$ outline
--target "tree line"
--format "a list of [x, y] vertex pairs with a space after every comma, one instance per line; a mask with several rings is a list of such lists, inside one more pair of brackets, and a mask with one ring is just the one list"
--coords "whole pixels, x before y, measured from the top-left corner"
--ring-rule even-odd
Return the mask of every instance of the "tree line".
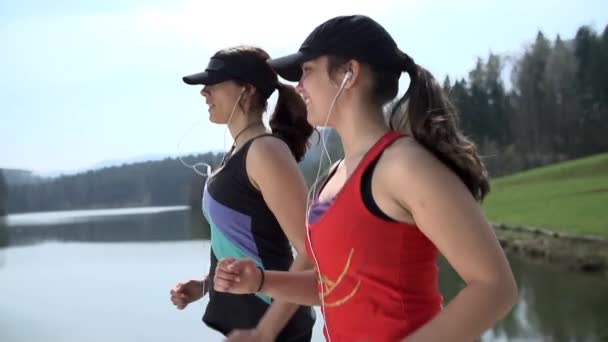
[[[485, 59], [478, 59], [476, 66], [469, 74], [467, 79], [460, 79], [453, 82], [447, 77], [442, 84], [459, 109], [463, 129], [478, 144], [492, 175], [497, 176], [556, 162], [608, 151], [608, 140], [605, 135], [608, 131], [608, 25], [600, 36], [587, 26], [579, 28], [573, 40], [563, 40], [559, 35], [552, 41], [539, 31], [535, 40], [518, 58], [491, 54]], [[506, 67], [510, 67], [510, 81], [508, 87], [503, 76]]]

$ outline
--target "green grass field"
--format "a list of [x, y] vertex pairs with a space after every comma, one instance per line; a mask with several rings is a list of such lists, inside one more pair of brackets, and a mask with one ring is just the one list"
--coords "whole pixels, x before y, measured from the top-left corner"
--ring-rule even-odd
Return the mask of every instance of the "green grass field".
[[494, 223], [540, 227], [573, 234], [595, 235], [608, 237], [608, 153], [543, 167], [493, 180], [491, 193], [484, 201], [483, 206], [490, 221]]

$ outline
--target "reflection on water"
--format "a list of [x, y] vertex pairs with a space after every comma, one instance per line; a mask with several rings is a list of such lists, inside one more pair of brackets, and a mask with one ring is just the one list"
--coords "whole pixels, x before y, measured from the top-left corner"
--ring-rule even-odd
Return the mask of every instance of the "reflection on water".
[[[208, 243], [200, 240], [209, 238], [209, 229], [199, 213], [191, 215], [189, 211], [178, 208], [148, 209], [143, 210], [68, 212], [27, 216], [9, 217], [8, 224], [0, 224], [0, 247], [8, 247], [0, 251], [0, 277], [3, 287], [0, 297], [0, 341], [44, 341], [49, 340], [76, 341], [131, 341], [138, 340], [157, 341], [174, 340], [176, 335], [181, 339], [208, 341], [221, 341], [220, 336], [200, 324], [201, 302], [188, 312], [176, 312], [168, 303], [168, 290], [175, 280], [202, 275], [208, 266]], [[512, 257], [511, 262], [520, 290], [520, 301], [510, 315], [485, 334], [483, 341], [608, 341], [608, 282], [605, 278], [560, 270]], [[454, 271], [442, 260], [441, 288], [448, 302], [464, 286]], [[319, 322], [315, 329], [315, 341], [322, 341]], [[75, 324], [82, 328], [76, 333], [70, 329]]]
[[4, 229], [0, 226], [0, 244], [4, 235], [5, 245], [25, 245], [48, 241], [119, 242], [139, 242], [209, 239], [209, 226], [200, 213], [192, 213], [185, 207], [166, 207], [164, 208], [146, 208], [70, 211], [61, 212], [9, 215], [5, 222]]
[[195, 303], [182, 312], [177, 310], [170, 304], [169, 291], [176, 281], [203, 276], [208, 268], [207, 258], [209, 251], [207, 242], [202, 240], [190, 241], [115, 243], [48, 242], [34, 245], [11, 247], [4, 251], [5, 265], [0, 270], [0, 341], [5, 342], [127, 342], [144, 341], [148, 342], [185, 341], [221, 341], [221, 336], [205, 327], [200, 320], [206, 300]]
[[8, 236], [8, 228], [7, 230], [6, 224], [5, 217], [0, 217], [0, 251], [3, 247], [7, 247], [9, 243]]
[[[484, 340], [491, 341], [560, 341], [608, 341], [608, 282], [605, 277], [575, 272], [568, 272], [549, 265], [535, 263], [520, 257], [510, 256], [510, 263], [516, 278], [520, 294], [519, 302], [508, 316], [497, 324], [493, 330], [484, 335]], [[441, 290], [447, 300], [453, 298], [464, 285], [462, 281], [446, 262], [441, 262]]]
[[100, 220], [106, 220], [111, 217], [116, 216], [131, 216], [149, 214], [155, 214], [178, 211], [183, 211], [189, 208], [186, 206], [175, 206], [171, 207], [150, 207], [128, 208], [117, 208], [109, 209], [87, 210], [57, 211], [53, 212], [27, 213], [9, 215], [5, 220], [5, 224], [10, 226], [39, 225], [52, 225], [67, 224], [87, 221]]

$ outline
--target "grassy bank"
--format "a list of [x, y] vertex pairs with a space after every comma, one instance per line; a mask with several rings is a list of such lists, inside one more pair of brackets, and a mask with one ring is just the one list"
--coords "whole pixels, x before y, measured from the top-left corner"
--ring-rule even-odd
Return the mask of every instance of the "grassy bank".
[[578, 270], [608, 273], [608, 153], [548, 166], [496, 179], [492, 183], [492, 191], [484, 203], [484, 209], [489, 219], [497, 225], [496, 231], [501, 243], [506, 250], [549, 262], [562, 264], [569, 268]]
[[557, 231], [578, 235], [594, 235], [608, 238], [608, 153], [586, 158], [557, 164], [528, 171], [497, 179], [492, 182], [492, 191], [484, 203], [484, 208], [489, 218], [492, 222], [515, 226], [524, 226], [541, 227]]

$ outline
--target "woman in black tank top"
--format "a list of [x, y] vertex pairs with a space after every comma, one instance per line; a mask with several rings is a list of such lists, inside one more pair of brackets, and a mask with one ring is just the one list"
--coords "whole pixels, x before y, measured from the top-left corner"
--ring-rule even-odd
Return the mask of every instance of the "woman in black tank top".
[[[277, 302], [262, 294], [238, 295], [216, 292], [213, 288], [213, 276], [219, 259], [248, 257], [254, 260], [261, 270], [303, 270], [311, 267], [305, 252], [305, 227], [306, 185], [296, 163], [303, 158], [313, 128], [306, 120], [306, 106], [293, 87], [279, 83], [277, 75], [267, 64], [268, 54], [259, 48], [242, 46], [219, 51], [213, 56], [204, 72], [184, 77], [186, 83], [204, 85], [201, 93], [209, 107], [210, 122], [221, 124], [227, 124], [235, 142], [218, 169], [209, 177], [203, 193], [203, 212], [211, 228], [211, 258], [209, 275], [205, 278], [179, 283], [171, 290], [171, 300], [180, 310], [208, 293], [210, 297], [203, 319], [205, 324], [225, 335], [232, 341], [244, 339], [288, 341], [310, 341], [314, 322], [314, 313], [310, 307], [298, 307], [292, 304]], [[270, 120], [271, 133], [262, 123], [262, 113], [266, 110], [267, 100], [276, 88], [279, 92], [279, 98]], [[294, 261], [291, 245], [299, 252]]]

